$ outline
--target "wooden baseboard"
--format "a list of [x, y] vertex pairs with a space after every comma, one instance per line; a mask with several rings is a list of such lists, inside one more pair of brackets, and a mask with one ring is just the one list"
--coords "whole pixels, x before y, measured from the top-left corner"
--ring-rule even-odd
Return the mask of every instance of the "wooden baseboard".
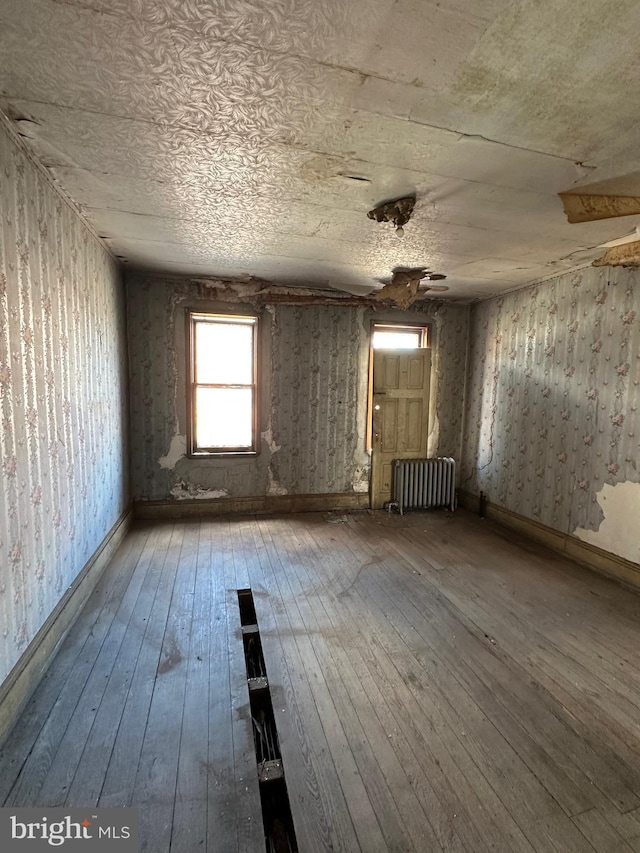
[[[485, 517], [490, 520], [543, 544], [548, 547], [593, 570], [622, 582], [636, 589], [640, 589], [640, 565], [632, 562], [568, 534], [558, 531], [539, 522], [487, 501], [485, 505]], [[459, 504], [465, 508], [477, 513], [479, 509], [479, 499], [477, 495], [462, 491], [459, 495]]]
[[356, 509], [369, 508], [370, 500], [368, 493], [325, 493], [321, 494], [266, 496], [232, 498], [152, 501], [134, 501], [134, 512], [137, 519], [169, 519], [196, 518], [226, 514], [286, 513]]
[[5, 739], [45, 673], [50, 663], [98, 582], [100, 577], [129, 530], [133, 519], [133, 513], [131, 507], [122, 514], [56, 606], [0, 687], [0, 744]]

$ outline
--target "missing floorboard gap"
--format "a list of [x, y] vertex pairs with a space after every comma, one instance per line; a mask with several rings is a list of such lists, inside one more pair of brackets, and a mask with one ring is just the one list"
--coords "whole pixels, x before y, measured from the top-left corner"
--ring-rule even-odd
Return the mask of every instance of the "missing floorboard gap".
[[266, 669], [262, 652], [259, 633], [248, 635], [243, 635], [243, 640], [247, 677], [250, 679], [266, 677]]
[[297, 853], [298, 849], [290, 806], [275, 720], [252, 592], [249, 588], [237, 591], [251, 713], [255, 752], [267, 853]]
[[249, 589], [241, 589], [237, 591], [240, 613], [241, 626], [252, 626], [257, 625], [257, 620], [252, 591]]

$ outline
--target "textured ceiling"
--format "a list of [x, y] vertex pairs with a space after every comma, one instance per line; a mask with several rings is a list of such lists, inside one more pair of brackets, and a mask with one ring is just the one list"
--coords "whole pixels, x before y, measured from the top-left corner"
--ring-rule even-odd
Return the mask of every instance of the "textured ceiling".
[[[362, 293], [398, 266], [425, 266], [447, 275], [448, 298], [486, 296], [577, 265], [602, 253], [593, 247], [633, 229], [640, 217], [578, 225], [567, 225], [557, 192], [639, 171], [640, 69], [637, 58], [640, 6], [637, 0], [555, 0], [482, 0], [191, 0], [2, 0], [0, 7], [0, 102], [29, 144], [115, 252], [132, 266], [178, 273], [261, 276], [283, 283], [332, 286]], [[416, 210], [401, 239], [390, 226], [367, 219], [367, 210], [380, 202], [412, 191], [417, 194]]]

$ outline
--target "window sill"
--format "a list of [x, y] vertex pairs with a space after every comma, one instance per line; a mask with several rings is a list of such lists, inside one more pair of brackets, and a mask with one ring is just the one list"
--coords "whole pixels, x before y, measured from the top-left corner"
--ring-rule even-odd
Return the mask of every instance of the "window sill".
[[216, 451], [214, 452], [191, 452], [186, 454], [186, 458], [197, 460], [211, 460], [223, 458], [234, 458], [238, 459], [247, 458], [254, 458], [259, 455], [259, 451]]

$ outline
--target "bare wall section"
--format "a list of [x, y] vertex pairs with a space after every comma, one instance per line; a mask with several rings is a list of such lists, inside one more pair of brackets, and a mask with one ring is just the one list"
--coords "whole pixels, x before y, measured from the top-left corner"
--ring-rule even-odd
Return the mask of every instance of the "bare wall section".
[[[137, 500], [188, 499], [274, 495], [367, 492], [369, 481], [369, 458], [365, 448], [369, 333], [371, 313], [360, 307], [313, 305], [301, 307], [282, 305], [266, 306], [262, 312], [260, 427], [260, 454], [250, 458], [190, 459], [186, 457], [186, 408], [185, 307], [203, 310], [247, 310], [247, 305], [216, 302], [214, 292], [207, 282], [132, 273], [127, 282], [130, 352], [133, 494]], [[468, 307], [427, 303], [422, 311], [379, 313], [378, 318], [431, 323], [434, 348], [430, 435], [430, 452], [460, 456], [465, 359], [468, 328]]]
[[482, 489], [493, 503], [635, 562], [640, 562], [637, 525], [640, 514], [640, 419], [640, 273], [624, 269], [588, 268], [479, 304], [472, 309], [471, 351], [463, 487], [477, 494]]
[[0, 120], [0, 411], [0, 468], [3, 474], [0, 509], [0, 682], [4, 679], [128, 504], [128, 433], [126, 421], [126, 343], [124, 290], [117, 265]]

